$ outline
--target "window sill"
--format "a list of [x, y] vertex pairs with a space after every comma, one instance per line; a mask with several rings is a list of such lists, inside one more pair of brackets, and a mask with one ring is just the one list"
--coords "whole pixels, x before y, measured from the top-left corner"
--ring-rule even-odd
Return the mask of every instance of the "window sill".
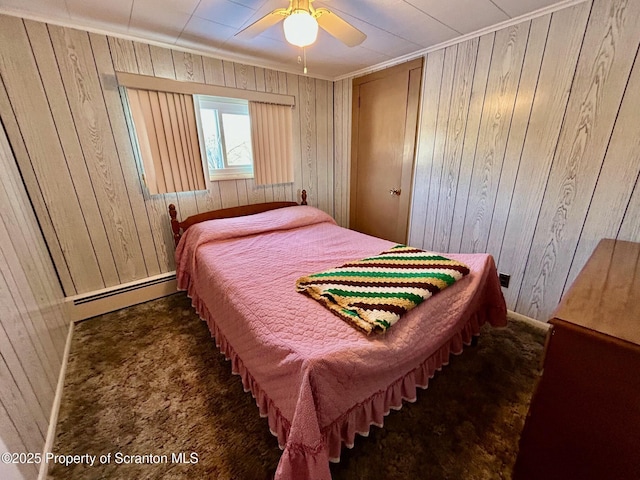
[[209, 180], [213, 182], [218, 181], [231, 180], [250, 179], [254, 178], [254, 173], [227, 173], [229, 174], [224, 174], [210, 175]]

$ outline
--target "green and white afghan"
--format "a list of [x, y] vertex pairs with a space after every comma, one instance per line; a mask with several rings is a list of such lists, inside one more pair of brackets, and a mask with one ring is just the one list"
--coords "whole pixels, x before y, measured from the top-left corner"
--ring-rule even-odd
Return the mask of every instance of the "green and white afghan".
[[348, 263], [336, 268], [299, 278], [296, 283], [297, 291], [305, 294], [318, 301], [348, 323], [368, 334], [374, 331], [385, 331], [397, 322], [402, 315], [436, 293], [451, 285], [470, 272], [466, 265], [434, 253], [402, 245], [398, 245], [375, 256]]

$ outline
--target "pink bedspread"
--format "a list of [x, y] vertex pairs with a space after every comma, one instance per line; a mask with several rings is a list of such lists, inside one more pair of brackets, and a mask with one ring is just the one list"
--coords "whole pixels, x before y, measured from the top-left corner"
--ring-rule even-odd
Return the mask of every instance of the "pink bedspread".
[[329, 460], [338, 461], [342, 444], [352, 447], [356, 433], [367, 434], [371, 424], [382, 426], [383, 418], [391, 408], [400, 409], [403, 400], [415, 401], [417, 386], [425, 388], [437, 369], [446, 364], [451, 353], [459, 353], [486, 320], [494, 326], [506, 325], [506, 310], [492, 257], [488, 255], [447, 254], [469, 266], [472, 273], [457, 283], [426, 301], [407, 314], [385, 334], [366, 336], [332, 314], [315, 301], [294, 291], [297, 277], [378, 253], [391, 247], [392, 243], [339, 227], [328, 215], [312, 207], [299, 206], [276, 210], [250, 216], [210, 221], [193, 226], [186, 232], [176, 251], [178, 287], [187, 290], [196, 308], [209, 327], [223, 353], [231, 359], [233, 371], [241, 375], [245, 389], [254, 395], [261, 414], [268, 417], [270, 428], [284, 449], [276, 474], [276, 479], [330, 479]]

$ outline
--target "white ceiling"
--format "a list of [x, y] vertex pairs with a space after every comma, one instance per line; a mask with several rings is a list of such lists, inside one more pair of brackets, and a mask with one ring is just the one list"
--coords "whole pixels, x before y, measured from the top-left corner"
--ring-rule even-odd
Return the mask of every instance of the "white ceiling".
[[[281, 22], [251, 40], [239, 40], [235, 34], [274, 9], [288, 6], [288, 0], [0, 0], [0, 12], [70, 26], [148, 41], [281, 70], [301, 72], [303, 68], [297, 64], [300, 49], [289, 45], [284, 38]], [[360, 46], [349, 48], [321, 29], [316, 43], [307, 49], [308, 75], [332, 79], [426, 49], [433, 46], [542, 9], [555, 8], [576, 1], [538, 0], [316, 0], [313, 6], [328, 8], [365, 33], [368, 37]]]

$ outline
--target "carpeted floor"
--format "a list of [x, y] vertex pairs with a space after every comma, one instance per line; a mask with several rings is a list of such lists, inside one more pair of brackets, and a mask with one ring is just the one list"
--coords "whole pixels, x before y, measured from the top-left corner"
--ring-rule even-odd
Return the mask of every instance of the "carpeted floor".
[[[280, 454], [276, 439], [269, 433], [266, 419], [260, 418], [252, 396], [243, 392], [240, 378], [230, 373], [230, 364], [220, 355], [204, 323], [199, 320], [184, 293], [175, 295], [78, 323], [74, 333], [53, 452], [59, 455], [97, 455], [94, 466], [88, 466], [86, 457], [76, 464], [49, 463], [49, 479], [137, 479], [176, 478], [236, 480], [264, 479], [275, 470]], [[357, 437], [353, 450], [343, 449], [341, 464], [331, 465], [333, 479], [493, 479], [510, 477], [543, 346], [544, 332], [522, 322], [512, 320], [506, 329], [493, 329], [485, 325], [477, 347], [469, 347], [433, 378], [428, 389], [419, 392], [417, 401], [386, 417], [384, 429], [372, 427], [370, 437]], [[126, 455], [157, 455], [145, 464], [125, 463]], [[173, 463], [171, 455], [181, 453], [196, 463]]]

